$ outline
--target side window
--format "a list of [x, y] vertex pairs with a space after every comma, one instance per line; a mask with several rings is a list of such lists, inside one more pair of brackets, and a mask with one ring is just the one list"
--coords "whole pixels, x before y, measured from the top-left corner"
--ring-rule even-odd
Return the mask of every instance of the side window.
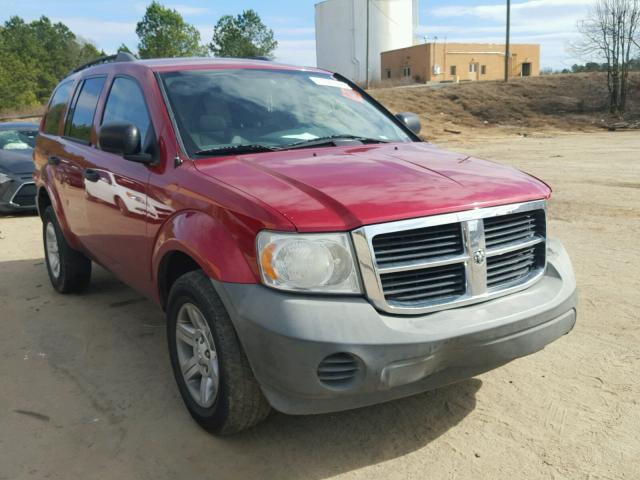
[[105, 82], [105, 77], [90, 78], [85, 80], [77, 97], [71, 113], [68, 117], [67, 123], [65, 126], [65, 136], [88, 143], [90, 142], [90, 135], [94, 116], [98, 100]]
[[45, 121], [43, 129], [44, 133], [56, 135], [58, 134], [58, 127], [61, 119], [65, 111], [71, 95], [73, 83], [71, 80], [60, 85], [55, 92], [46, 115]]
[[112, 85], [105, 107], [102, 121], [102, 125], [114, 122], [125, 122], [130, 123], [136, 126], [140, 132], [142, 148], [145, 152], [152, 140], [153, 133], [150, 119], [142, 91], [136, 81], [125, 77], [116, 77]]

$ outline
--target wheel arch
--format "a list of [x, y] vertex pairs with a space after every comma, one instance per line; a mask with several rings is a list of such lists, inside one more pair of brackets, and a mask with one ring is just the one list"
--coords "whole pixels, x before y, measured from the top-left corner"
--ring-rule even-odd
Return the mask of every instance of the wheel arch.
[[258, 283], [257, 266], [252, 270], [248, 257], [255, 256], [254, 251], [242, 251], [237, 238], [218, 220], [205, 213], [196, 211], [184, 211], [175, 215], [164, 223], [157, 235], [152, 257], [152, 276], [155, 280], [157, 293], [161, 306], [165, 308], [171, 286], [182, 274], [201, 268], [208, 277], [222, 282]]
[[44, 212], [47, 207], [52, 207], [65, 239], [71, 247], [77, 250], [81, 249], [80, 245], [77, 238], [70, 229], [65, 215], [62, 209], [60, 200], [56, 192], [51, 190], [47, 185], [42, 185], [38, 188], [36, 202], [38, 213], [41, 219], [43, 218]]
[[41, 219], [43, 218], [44, 212], [48, 206], [52, 206], [52, 202], [50, 196], [45, 187], [41, 187], [38, 189], [36, 201], [38, 213]]

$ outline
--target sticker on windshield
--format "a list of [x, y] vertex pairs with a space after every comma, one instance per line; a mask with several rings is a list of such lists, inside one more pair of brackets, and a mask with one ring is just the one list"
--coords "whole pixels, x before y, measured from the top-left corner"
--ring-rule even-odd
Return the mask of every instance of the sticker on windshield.
[[292, 139], [307, 140], [312, 140], [320, 137], [307, 132], [304, 133], [298, 134], [291, 134], [282, 136], [282, 138]]
[[318, 85], [322, 86], [326, 86], [338, 88], [351, 90], [351, 87], [347, 84], [343, 82], [329, 78], [321, 77], [309, 77], [309, 79]]
[[348, 99], [359, 102], [363, 102], [363, 98], [361, 94], [358, 92], [354, 90], [350, 89], [342, 89], [341, 92], [342, 96]]

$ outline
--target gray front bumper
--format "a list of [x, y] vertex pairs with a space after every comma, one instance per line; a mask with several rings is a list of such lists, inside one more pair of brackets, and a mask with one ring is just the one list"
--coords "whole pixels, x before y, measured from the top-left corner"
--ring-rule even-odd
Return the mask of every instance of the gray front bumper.
[[[350, 409], [411, 395], [471, 377], [522, 356], [534, 353], [571, 330], [576, 320], [576, 283], [571, 263], [562, 245], [558, 241], [548, 240], [548, 266], [543, 278], [526, 290], [479, 304], [417, 316], [395, 316], [378, 312], [366, 299], [355, 297], [316, 296], [283, 293], [262, 286], [213, 282], [230, 314], [256, 377], [266, 397], [275, 409], [290, 414], [311, 414]], [[360, 358], [365, 371], [351, 388], [330, 388], [321, 383], [317, 375], [318, 365], [326, 356], [340, 352], [350, 353]]]

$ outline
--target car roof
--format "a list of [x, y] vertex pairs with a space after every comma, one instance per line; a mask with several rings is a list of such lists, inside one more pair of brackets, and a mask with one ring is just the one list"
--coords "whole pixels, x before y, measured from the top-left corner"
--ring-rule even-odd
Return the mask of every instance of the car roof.
[[329, 72], [313, 67], [305, 67], [275, 62], [267, 60], [240, 58], [198, 57], [181, 57], [177, 58], [166, 58], [107, 62], [87, 67], [72, 73], [68, 78], [78, 75], [86, 75], [101, 72], [118, 71], [130, 68], [141, 68], [148, 69], [154, 72], [162, 72], [211, 69], [262, 69], [304, 71], [329, 74]]
[[30, 122], [0, 122], [0, 130], [29, 129], [38, 129], [40, 124]]

